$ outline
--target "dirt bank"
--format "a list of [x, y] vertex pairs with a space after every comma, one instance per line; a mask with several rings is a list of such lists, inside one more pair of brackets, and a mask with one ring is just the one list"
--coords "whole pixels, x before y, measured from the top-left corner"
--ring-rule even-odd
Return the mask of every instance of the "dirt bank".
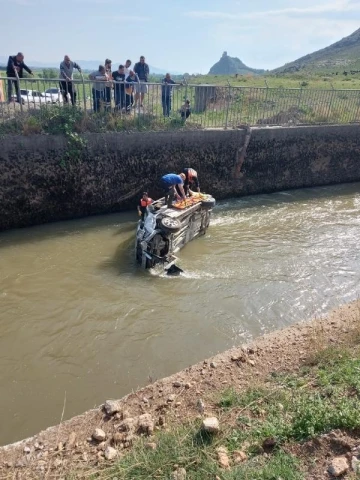
[[[127, 396], [118, 402], [108, 404], [110, 414], [106, 415], [102, 406], [46, 430], [31, 438], [15, 444], [0, 448], [0, 479], [15, 479], [66, 478], [70, 472], [73, 478], [90, 478], [91, 471], [99, 472], [103, 465], [111, 463], [111, 456], [122, 457], [131, 448], [138, 435], [146, 436], [204, 416], [214, 416], [218, 413], [217, 394], [230, 386], [239, 391], [265, 379], [272, 372], [295, 372], [318, 352], [330, 345], [341, 346], [351, 341], [360, 332], [360, 301], [334, 310], [325, 318], [297, 324], [261, 337], [249, 345], [234, 348], [144, 388]], [[96, 429], [102, 429], [95, 442], [93, 435]]]

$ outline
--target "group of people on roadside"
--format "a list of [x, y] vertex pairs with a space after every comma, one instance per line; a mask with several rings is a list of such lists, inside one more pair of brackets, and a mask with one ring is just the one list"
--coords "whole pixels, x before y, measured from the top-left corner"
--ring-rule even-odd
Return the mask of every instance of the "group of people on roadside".
[[[93, 81], [91, 92], [94, 112], [99, 112], [102, 106], [107, 110], [112, 110], [112, 102], [114, 98], [115, 110], [130, 113], [131, 109], [138, 107], [143, 108], [145, 96], [148, 92], [148, 85], [150, 70], [144, 56], [141, 56], [138, 62], [131, 69], [132, 61], [128, 59], [124, 64], [120, 64], [117, 70], [112, 71], [112, 61], [108, 58], [98, 69], [89, 75], [89, 79]], [[76, 104], [77, 94], [73, 78], [74, 70], [81, 72], [81, 67], [66, 54], [64, 60], [60, 63], [59, 84], [64, 103]], [[18, 54], [9, 57], [7, 68], [8, 86], [8, 102], [12, 100], [13, 87], [15, 87], [17, 102], [21, 102], [18, 78], [22, 79], [24, 70], [33, 75], [32, 71], [24, 62], [24, 55], [20, 51]], [[164, 117], [169, 117], [172, 109], [172, 98], [173, 88], [177, 85], [168, 72], [161, 81], [161, 98]], [[184, 121], [190, 116], [191, 112], [190, 100], [186, 100], [179, 111]]]
[[[144, 56], [141, 56], [138, 62], [131, 68], [133, 62], [129, 59], [119, 65], [117, 70], [112, 71], [112, 60], [106, 59], [103, 65], [99, 65], [98, 69], [89, 75], [89, 79], [93, 81], [92, 86], [92, 92], [93, 108], [94, 112], [99, 112], [103, 104], [106, 110], [112, 110], [112, 99], [114, 99], [115, 111], [122, 111], [128, 113], [135, 107], [143, 108], [145, 95], [148, 93], [148, 85], [150, 70]], [[60, 65], [60, 76], [65, 80], [60, 82], [65, 103], [69, 95], [73, 105], [76, 101], [76, 94], [72, 80], [73, 69], [81, 70], [80, 66], [70, 60], [69, 56], [66, 55], [63, 62]], [[169, 118], [172, 108], [172, 90], [176, 84], [168, 72], [162, 81], [161, 92], [163, 115]], [[190, 116], [191, 112], [190, 102], [187, 100], [180, 109], [181, 117], [185, 120]]]
[[[114, 94], [115, 111], [122, 111], [128, 113], [134, 108], [144, 108], [144, 100], [145, 96], [148, 92], [148, 85], [150, 71], [149, 66], [145, 61], [145, 57], [141, 56], [139, 61], [131, 69], [132, 61], [128, 59], [124, 64], [120, 64], [117, 70], [112, 71], [112, 63], [110, 59], [105, 59], [105, 65], [100, 65], [98, 69], [89, 75], [89, 79], [93, 81], [92, 89], [93, 107], [94, 112], [98, 112], [103, 104], [108, 111], [112, 109], [112, 90]], [[174, 86], [183, 84], [177, 84], [171, 77], [170, 73], [167, 73], [161, 83], [161, 97], [164, 117], [169, 117], [172, 109], [172, 91]], [[187, 99], [180, 110], [181, 116], [185, 121], [190, 116], [191, 112], [190, 102]]]
[[93, 109], [97, 113], [103, 103], [106, 109], [111, 109], [112, 93], [114, 93], [115, 109], [128, 112], [138, 105], [142, 109], [145, 95], [148, 91], [148, 79], [150, 71], [148, 65], [145, 61], [145, 57], [141, 55], [140, 61], [135, 64], [133, 70], [131, 67], [132, 64], [131, 60], [126, 60], [125, 64], [120, 64], [117, 70], [112, 71], [112, 60], [106, 59], [104, 65], [99, 65], [99, 69], [89, 74], [89, 79], [93, 81], [92, 87]]
[[[193, 189], [200, 193], [200, 186], [196, 170], [189, 168], [184, 168], [180, 174], [171, 173], [163, 175], [160, 182], [165, 199], [165, 204], [169, 207], [173, 206], [173, 200], [186, 200], [186, 196], [193, 196]], [[147, 209], [147, 207], [154, 201], [149, 197], [148, 192], [144, 192], [142, 197], [139, 202], [138, 207], [138, 213], [142, 220], [144, 220]]]

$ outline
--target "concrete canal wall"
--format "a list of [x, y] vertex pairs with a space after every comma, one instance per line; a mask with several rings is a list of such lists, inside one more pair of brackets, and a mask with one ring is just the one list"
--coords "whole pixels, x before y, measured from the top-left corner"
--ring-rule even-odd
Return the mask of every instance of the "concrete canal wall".
[[191, 166], [198, 171], [202, 190], [214, 194], [218, 199], [297, 188], [354, 181], [360, 181], [360, 130], [358, 125], [335, 126], [284, 127], [253, 129], [244, 161], [242, 151], [248, 132], [242, 129], [225, 131], [220, 130], [134, 133], [117, 133], [84, 135], [80, 141], [73, 141], [61, 136], [34, 135], [30, 136], [1, 136], [0, 144], [0, 230], [8, 229], [102, 213], [133, 209], [141, 192], [146, 188], [154, 198], [160, 193], [156, 187], [158, 179], [166, 172], [179, 172], [182, 167]]

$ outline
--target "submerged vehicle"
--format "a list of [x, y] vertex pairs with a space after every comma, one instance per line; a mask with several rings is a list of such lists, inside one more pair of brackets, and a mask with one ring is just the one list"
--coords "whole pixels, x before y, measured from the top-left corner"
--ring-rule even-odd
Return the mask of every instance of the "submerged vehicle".
[[170, 208], [165, 203], [164, 198], [158, 200], [151, 203], [147, 208], [147, 214], [144, 221], [139, 220], [136, 236], [135, 254], [137, 262], [145, 269], [153, 268], [158, 264], [163, 264], [168, 274], [178, 274], [183, 271], [175, 265], [177, 258], [175, 254], [190, 241], [200, 235], [205, 233], [210, 223], [211, 211], [215, 204], [215, 199], [210, 195], [195, 193], [184, 201], [177, 202]]

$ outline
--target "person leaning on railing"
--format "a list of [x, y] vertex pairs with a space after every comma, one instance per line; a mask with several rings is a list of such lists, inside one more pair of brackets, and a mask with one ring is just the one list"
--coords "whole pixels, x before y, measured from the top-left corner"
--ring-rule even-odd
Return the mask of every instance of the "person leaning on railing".
[[125, 102], [126, 98], [125, 89], [125, 69], [124, 65], [119, 65], [118, 70], [112, 73], [112, 77], [115, 83], [114, 86], [115, 109], [120, 110], [125, 108]]
[[162, 97], [163, 116], [168, 117], [170, 116], [170, 114], [172, 106], [172, 95], [173, 87], [176, 85], [182, 85], [182, 83], [178, 84], [176, 84], [176, 82], [171, 79], [171, 77], [170, 73], [167, 73], [162, 81], [161, 91]]
[[75, 68], [81, 73], [81, 68], [77, 63], [72, 61], [68, 55], [64, 55], [64, 61], [60, 63], [60, 78], [64, 80], [60, 80], [60, 89], [63, 97], [64, 103], [68, 103], [68, 95], [70, 95], [72, 105], [76, 105], [76, 95], [77, 95], [75, 87], [73, 83], [73, 72]]
[[105, 101], [105, 95], [106, 83], [110, 80], [103, 65], [100, 65], [97, 71], [92, 72], [89, 76], [89, 79], [93, 81], [92, 87], [93, 107], [94, 112], [100, 112], [101, 103]]
[[134, 102], [133, 91], [134, 93], [134, 85], [136, 85], [137, 84], [139, 80], [136, 74], [131, 70], [129, 75], [126, 79], [125, 88], [126, 98], [125, 102], [126, 110], [127, 113], [130, 113]]
[[12, 90], [15, 85], [15, 89], [18, 103], [21, 103], [21, 96], [20, 92], [19, 85], [17, 78], [23, 78], [23, 70], [26, 70], [30, 75], [34, 75], [32, 71], [24, 62], [24, 57], [23, 53], [19, 52], [18, 54], [13, 56], [9, 56], [7, 67], [6, 74], [8, 78], [7, 84], [8, 88], [8, 102], [10, 103], [12, 99]]

